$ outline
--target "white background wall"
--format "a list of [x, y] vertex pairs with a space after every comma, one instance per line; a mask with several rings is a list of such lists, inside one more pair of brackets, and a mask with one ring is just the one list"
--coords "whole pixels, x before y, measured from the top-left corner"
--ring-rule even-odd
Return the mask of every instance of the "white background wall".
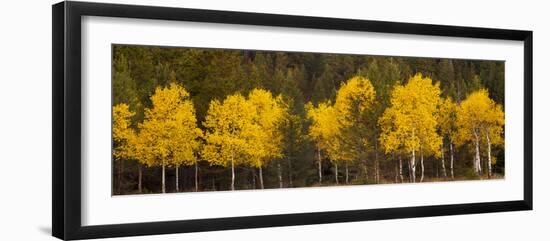
[[[534, 30], [534, 211], [393, 220], [244, 230], [123, 238], [119, 240], [199, 240], [295, 240], [299, 238], [303, 240], [371, 239], [400, 240], [547, 240], [550, 215], [550, 162], [545, 152], [550, 118], [546, 103], [550, 103], [550, 84], [547, 80], [547, 71], [550, 61], [547, 56], [550, 43], [550, 22], [547, 15], [549, 8], [544, 1], [515, 1], [511, 3], [500, 1], [377, 0], [372, 2], [344, 0], [333, 1], [297, 0], [260, 1], [234, 0], [196, 0], [184, 1], [118, 0], [113, 2], [176, 6], [196, 8], [275, 13], [425, 23]], [[51, 226], [51, 5], [54, 1], [35, 0], [31, 1], [8, 1], [0, 7], [0, 126], [0, 240], [55, 240], [50, 236]]]

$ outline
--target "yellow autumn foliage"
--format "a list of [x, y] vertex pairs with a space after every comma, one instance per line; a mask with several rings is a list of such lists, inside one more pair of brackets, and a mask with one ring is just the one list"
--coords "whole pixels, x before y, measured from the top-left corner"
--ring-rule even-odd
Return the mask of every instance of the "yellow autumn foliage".
[[438, 118], [438, 122], [439, 126], [442, 136], [448, 136], [452, 141], [456, 131], [456, 117], [458, 106], [450, 97], [445, 98], [441, 100], [439, 107]]
[[335, 107], [338, 113], [341, 125], [345, 127], [352, 126], [360, 124], [361, 120], [365, 118], [367, 111], [371, 109], [376, 101], [376, 92], [369, 79], [360, 76], [356, 76], [345, 82], [338, 90], [335, 103]]
[[379, 138], [380, 141], [385, 148], [386, 153], [397, 151], [402, 151], [408, 153], [418, 152], [421, 148], [425, 154], [431, 153], [439, 156], [441, 152], [442, 139], [437, 132], [437, 120], [438, 106], [440, 95], [440, 90], [438, 82], [434, 84], [430, 78], [418, 74], [409, 79], [407, 85], [396, 85], [391, 95], [390, 106], [384, 112], [379, 122], [382, 132]]
[[489, 93], [486, 89], [482, 89], [470, 94], [458, 107], [456, 124], [458, 129], [456, 134], [457, 144], [463, 144], [471, 141], [475, 141], [477, 134], [480, 141], [485, 141], [488, 134], [488, 136], [492, 145], [502, 145], [504, 141], [503, 137], [504, 127], [504, 114], [502, 106], [498, 104], [489, 97]]
[[245, 135], [251, 144], [248, 149], [248, 154], [250, 157], [250, 165], [256, 167], [261, 167], [266, 165], [269, 160], [282, 157], [283, 137], [280, 127], [283, 123], [287, 111], [281, 96], [273, 97], [270, 91], [259, 89], [253, 89], [248, 97], [248, 101], [253, 110], [252, 115], [252, 125], [246, 131]]
[[250, 92], [247, 99], [240, 94], [228, 95], [223, 102], [217, 100], [213, 100], [210, 105], [204, 124], [206, 131], [205, 137], [206, 143], [202, 151], [202, 156], [212, 165], [228, 166], [232, 163], [235, 165], [246, 165], [254, 167], [263, 167], [269, 160], [282, 157], [282, 134], [279, 127], [283, 122], [286, 115], [286, 108], [282, 102], [282, 96], [275, 97], [268, 91], [260, 89], [255, 89]]
[[190, 165], [197, 161], [196, 154], [199, 150], [202, 131], [197, 127], [194, 107], [189, 97], [189, 93], [182, 87], [172, 82], [168, 87], [157, 87], [153, 96], [151, 95], [152, 107], [145, 110], [145, 120], [139, 126], [140, 131], [138, 140], [135, 143], [140, 161], [148, 166], [168, 165], [169, 166]]
[[336, 109], [332, 106], [330, 102], [322, 102], [315, 108], [310, 102], [306, 106], [307, 116], [312, 122], [309, 129], [308, 135], [316, 144], [318, 149], [325, 151], [326, 155], [332, 160], [335, 161], [339, 159], [340, 144], [338, 135], [340, 134], [340, 126]]
[[338, 155], [334, 158], [341, 161], [352, 161], [366, 158], [367, 154], [367, 150], [369, 143], [369, 135], [372, 134], [370, 128], [369, 118], [372, 113], [373, 108], [376, 103], [376, 92], [370, 80], [361, 76], [355, 76], [348, 80], [338, 89], [334, 106], [338, 120], [339, 132], [337, 136], [338, 146]]
[[239, 94], [229, 96], [222, 102], [214, 99], [210, 104], [204, 124], [206, 129], [205, 136], [205, 145], [201, 153], [202, 157], [212, 165], [216, 165], [227, 166], [231, 164], [240, 164], [245, 161], [243, 157], [245, 156], [248, 144], [244, 135], [246, 130], [251, 124], [251, 118], [253, 110], [252, 106], [246, 101], [245, 97]]
[[119, 158], [130, 159], [135, 157], [134, 146], [134, 142], [136, 138], [135, 132], [131, 127], [131, 118], [136, 114], [130, 110], [128, 104], [119, 104], [112, 107], [113, 114], [112, 135], [113, 140], [116, 144], [116, 148], [113, 148], [113, 153], [114, 157]]
[[308, 136], [316, 143], [318, 148], [324, 151], [326, 156], [333, 162], [358, 160], [365, 155], [368, 143], [368, 127], [367, 125], [369, 112], [375, 103], [376, 94], [374, 88], [369, 80], [363, 77], [357, 76], [348, 80], [339, 88], [334, 105], [329, 101], [320, 103], [316, 108], [310, 102], [306, 106], [307, 116], [312, 122], [309, 131]]

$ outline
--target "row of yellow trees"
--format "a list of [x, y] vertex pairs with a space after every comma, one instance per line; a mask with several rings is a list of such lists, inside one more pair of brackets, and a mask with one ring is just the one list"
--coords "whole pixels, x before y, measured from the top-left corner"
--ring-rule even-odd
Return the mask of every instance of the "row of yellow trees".
[[[232, 176], [231, 189], [234, 190], [235, 170], [235, 165], [248, 165], [259, 169], [260, 184], [263, 189], [262, 167], [274, 158], [281, 157], [282, 135], [278, 128], [285, 119], [287, 111], [281, 96], [274, 97], [269, 91], [255, 89], [246, 97], [239, 94], [229, 96], [222, 102], [214, 99], [210, 104], [204, 125], [205, 132], [198, 128], [193, 105], [188, 92], [182, 87], [174, 83], [164, 88], [157, 88], [151, 99], [153, 107], [145, 109], [145, 117], [143, 122], [138, 124], [136, 132], [131, 125], [131, 119], [134, 114], [126, 104], [120, 104], [113, 107], [113, 140], [117, 143], [114, 153], [115, 158], [135, 160], [146, 166], [160, 166], [162, 170], [162, 193], [166, 192], [165, 185], [165, 167], [176, 167], [176, 191], [179, 191], [178, 170], [180, 166], [195, 166], [195, 189], [199, 190], [197, 176], [199, 158], [206, 160], [212, 165], [231, 166]], [[138, 189], [141, 193], [142, 169], [140, 164]]]
[[[481, 176], [480, 144], [484, 142], [487, 146], [487, 167], [489, 179], [492, 175], [491, 168], [494, 159], [491, 155], [491, 146], [503, 144], [504, 114], [502, 107], [490, 98], [487, 90], [483, 89], [473, 92], [462, 103], [456, 103], [449, 98], [442, 98], [439, 83], [434, 83], [430, 78], [417, 74], [408, 80], [405, 85], [396, 85], [392, 91], [389, 106], [377, 121], [381, 131], [378, 140], [387, 152], [399, 157], [399, 175], [403, 181], [402, 156], [409, 157], [410, 182], [416, 182], [416, 174], [417, 156], [420, 155], [421, 183], [424, 178], [424, 156], [433, 156], [440, 158], [444, 176], [447, 177], [443, 142], [447, 140], [450, 152], [450, 174], [454, 179], [454, 164], [453, 147], [471, 143], [475, 149], [472, 169]], [[348, 163], [366, 159], [370, 143], [368, 138], [369, 119], [376, 101], [376, 93], [370, 81], [362, 77], [354, 77], [340, 87], [333, 105], [330, 101], [318, 104], [317, 108], [310, 104], [306, 105], [308, 117], [313, 121], [308, 134], [316, 142], [319, 174], [319, 182], [322, 181], [321, 163], [322, 153], [335, 165], [336, 173], [339, 162], [346, 166], [345, 175], [348, 183]], [[334, 176], [338, 184], [338, 175]]]
[[[353, 77], [341, 86], [333, 103], [329, 101], [314, 105], [310, 103], [306, 104], [307, 117], [311, 122], [307, 136], [316, 143], [319, 181], [322, 182], [322, 157], [331, 160], [338, 174], [338, 163], [345, 166], [345, 182], [349, 181], [348, 167], [351, 162], [365, 161], [370, 147], [369, 136], [373, 128], [380, 128], [380, 134], [376, 136], [386, 152], [399, 157], [399, 173], [402, 179], [402, 156], [409, 158], [410, 181], [416, 182], [417, 155], [420, 156], [421, 182], [424, 178], [424, 156], [434, 156], [441, 159], [442, 170], [447, 177], [444, 155], [444, 140], [448, 142], [450, 150], [450, 172], [453, 179], [453, 148], [470, 142], [475, 149], [472, 170], [481, 175], [480, 147], [481, 143], [487, 144], [488, 172], [491, 177], [491, 146], [503, 144], [504, 115], [502, 107], [489, 98], [487, 90], [482, 89], [470, 94], [462, 103], [456, 103], [449, 98], [442, 98], [439, 84], [419, 74], [410, 78], [405, 85], [396, 85], [392, 91], [389, 105], [378, 120], [372, 118], [376, 99], [376, 92], [369, 80], [363, 77]], [[288, 107], [281, 96], [273, 96], [271, 92], [256, 88], [246, 96], [237, 93], [226, 97], [223, 101], [215, 99], [211, 102], [203, 125], [204, 131], [198, 128], [194, 107], [189, 94], [183, 87], [173, 83], [163, 88], [158, 87], [151, 98], [152, 106], [145, 109], [144, 121], [132, 127], [132, 118], [134, 114], [126, 103], [113, 106], [113, 140], [116, 144], [113, 152], [114, 158], [139, 161], [139, 173], [138, 189], [141, 193], [142, 166], [160, 166], [162, 170], [162, 192], [165, 193], [165, 167], [176, 168], [176, 191], [179, 191], [178, 170], [180, 166], [195, 166], [195, 189], [198, 190], [197, 173], [199, 160], [206, 160], [212, 165], [231, 167], [231, 190], [235, 190], [235, 166], [242, 165], [257, 168], [259, 173], [260, 187], [264, 189], [262, 170], [270, 161], [283, 156], [283, 135], [280, 127], [289, 119]], [[335, 175], [337, 184], [339, 175]]]

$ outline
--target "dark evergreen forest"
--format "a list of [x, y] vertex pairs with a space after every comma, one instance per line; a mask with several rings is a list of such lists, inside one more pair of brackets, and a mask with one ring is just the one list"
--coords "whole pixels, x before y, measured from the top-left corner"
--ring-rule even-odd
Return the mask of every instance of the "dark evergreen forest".
[[[152, 107], [151, 98], [157, 87], [177, 83], [188, 91], [195, 108], [198, 128], [203, 128], [210, 103], [214, 100], [223, 101], [227, 96], [237, 93], [246, 95], [255, 88], [265, 89], [276, 95], [281, 95], [288, 105], [288, 110], [292, 117], [289, 124], [283, 131], [282, 157], [269, 162], [263, 169], [263, 182], [266, 188], [321, 186], [335, 185], [334, 175], [339, 175], [331, 161], [323, 157], [322, 173], [325, 178], [319, 183], [316, 145], [307, 135], [311, 122], [307, 117], [306, 104], [310, 102], [315, 106], [328, 100], [334, 103], [339, 89], [346, 81], [358, 75], [369, 79], [376, 93], [376, 103], [368, 115], [373, 119], [368, 137], [370, 143], [365, 161], [352, 163], [349, 168], [350, 184], [401, 183], [396, 155], [384, 151], [379, 142], [380, 128], [377, 121], [389, 106], [392, 91], [396, 85], [405, 85], [410, 78], [419, 73], [439, 83], [442, 98], [448, 97], [457, 104], [466, 99], [471, 92], [486, 88], [491, 99], [504, 107], [504, 62], [496, 61], [359, 55], [268, 51], [185, 48], [123, 45], [112, 45], [112, 68], [113, 106], [124, 103], [136, 114], [131, 117], [131, 126], [136, 129], [145, 117], [145, 109]], [[142, 175], [142, 193], [158, 193], [162, 184], [160, 167], [141, 167], [138, 161], [122, 158], [113, 158], [113, 194], [137, 194], [138, 175]], [[226, 167], [214, 165], [199, 159], [196, 166], [182, 166], [178, 168], [179, 191], [195, 191], [195, 172], [197, 167], [198, 189], [202, 191], [217, 190], [229, 190], [232, 172]], [[454, 149], [454, 180], [475, 180], [485, 178], [472, 171], [473, 149], [471, 142]], [[250, 189], [259, 188], [258, 173], [256, 168], [238, 164], [235, 171], [235, 189]], [[426, 181], [449, 181], [451, 177], [444, 177], [440, 157], [426, 156], [424, 160]], [[504, 145], [492, 148], [492, 155], [495, 159], [493, 167], [494, 175], [501, 178], [504, 174]], [[166, 172], [166, 192], [175, 192], [176, 169], [168, 168]], [[486, 164], [489, 159], [485, 151], [481, 151], [481, 162]], [[443, 152], [445, 156], [451, 155], [447, 145], [443, 144]], [[403, 165], [403, 175], [408, 177], [410, 170]], [[443, 143], [450, 142], [444, 138]]]

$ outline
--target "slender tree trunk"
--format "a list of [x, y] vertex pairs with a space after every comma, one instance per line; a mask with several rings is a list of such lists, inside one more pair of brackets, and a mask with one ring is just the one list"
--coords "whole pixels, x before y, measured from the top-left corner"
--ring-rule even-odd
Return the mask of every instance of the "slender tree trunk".
[[365, 178], [365, 179], [368, 183], [368, 171], [367, 164], [367, 160], [364, 160], [363, 162], [363, 166]]
[[166, 193], [165, 182], [165, 164], [163, 159], [162, 161], [162, 193]]
[[[415, 173], [416, 167], [415, 150], [413, 147], [411, 161], [410, 160], [410, 165], [412, 169], [413, 170], [409, 169], [409, 172], [411, 172], [412, 170], [411, 179], [414, 184], [416, 181], [416, 171]], [[412, 133], [413, 139], [415, 136], [415, 129], [411, 130], [413, 131]]]
[[377, 158], [375, 160], [375, 181], [378, 185], [379, 181], [380, 174], [379, 171], [379, 162]]
[[432, 165], [432, 167], [435, 169], [436, 175], [435, 174], [436, 178], [439, 178], [439, 167], [436, 161], [434, 161]]
[[402, 183], [403, 183], [403, 179], [402, 164], [402, 159], [400, 154], [399, 157], [399, 174], [401, 182]]
[[481, 169], [480, 158], [479, 143], [479, 139], [478, 134], [476, 130], [474, 130], [475, 142], [475, 152], [474, 171], [479, 175], [481, 175]]
[[416, 179], [415, 166], [415, 151], [413, 148], [412, 155], [410, 162], [410, 170], [411, 182], [414, 183], [416, 182], [415, 177]]
[[336, 163], [334, 163], [335, 169], [335, 178], [336, 184], [339, 184], [338, 177], [338, 167]]
[[423, 182], [424, 176], [424, 160], [423, 151], [421, 147], [420, 151], [421, 157], [421, 177], [420, 182]]
[[451, 177], [454, 181], [454, 160], [453, 145], [451, 141], [450, 146], [450, 165]]
[[447, 177], [447, 175], [445, 163], [445, 157], [444, 153], [445, 153], [444, 145], [443, 144], [441, 149], [442, 153], [442, 167], [443, 173], [445, 180]]
[[254, 169], [252, 169], [252, 181], [253, 189], [256, 189], [256, 173]]
[[[231, 189], [232, 191], [235, 190], [235, 162], [234, 160], [235, 152], [233, 148], [231, 150], [231, 169], [232, 173], [231, 180]], [[232, 133], [235, 133], [235, 130], [233, 126], [232, 129]]]
[[176, 187], [176, 192], [179, 192], [179, 166], [176, 165], [175, 170], [175, 175], [176, 173], [175, 177], [176, 181], [175, 179]]
[[197, 193], [198, 189], [198, 161], [195, 161], [195, 174], [194, 178], [195, 184], [195, 190]]
[[319, 181], [319, 185], [322, 185], [322, 167], [321, 152], [319, 146], [318, 148], [318, 171]]
[[407, 161], [408, 165], [408, 170], [409, 182], [412, 182], [412, 174], [411, 176], [412, 172], [411, 159], [410, 159]]
[[[479, 163], [478, 163], [479, 165], [480, 175], [482, 175], [486, 172], [482, 169], [485, 167], [485, 159], [481, 157], [482, 153], [481, 148], [481, 139], [480, 142], [480, 154]], [[482, 138], [482, 136], [479, 137]]]
[[292, 163], [290, 156], [287, 158], [288, 166], [288, 178], [289, 180], [288, 185], [289, 187], [293, 187], [292, 172], [292, 167], [291, 163]]
[[263, 174], [262, 168], [260, 165], [259, 170], [260, 187], [262, 189], [264, 189]]
[[486, 134], [487, 142], [488, 162], [487, 166], [488, 170], [488, 178], [490, 179], [492, 176], [492, 168], [491, 149], [491, 143], [488, 131]]
[[279, 160], [277, 164], [278, 174], [279, 184], [279, 188], [283, 188], [283, 181], [282, 174], [282, 170], [281, 165]]
[[346, 160], [345, 165], [345, 179], [347, 185], [349, 182], [349, 174], [348, 163]]
[[212, 182], [212, 190], [216, 191], [215, 178], [213, 177], [211, 178]]
[[394, 183], [398, 183], [399, 172], [398, 163], [395, 163], [395, 174]]
[[235, 190], [235, 170], [234, 159], [234, 155], [232, 151], [231, 158], [231, 169], [232, 173], [231, 180], [231, 190]]
[[142, 168], [141, 164], [138, 163], [138, 192], [141, 193], [142, 193]]
[[118, 178], [118, 194], [121, 194], [122, 188], [122, 175], [124, 166], [123, 165], [123, 161], [121, 158], [119, 161]]
[[378, 151], [378, 146], [377, 141], [374, 142], [375, 146], [375, 181], [378, 185], [379, 181], [379, 168]]

